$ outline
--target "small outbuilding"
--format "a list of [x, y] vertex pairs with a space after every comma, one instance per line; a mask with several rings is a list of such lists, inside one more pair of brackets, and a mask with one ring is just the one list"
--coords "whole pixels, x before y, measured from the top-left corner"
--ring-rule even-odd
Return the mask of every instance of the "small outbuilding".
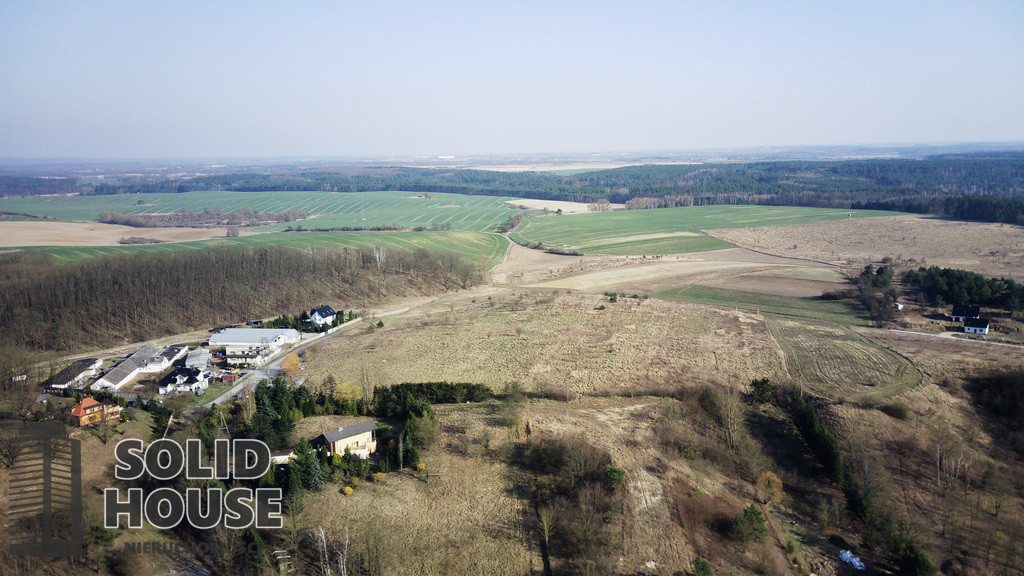
[[190, 351], [186, 357], [184, 365], [188, 368], [197, 368], [204, 371], [210, 362], [210, 350], [205, 348], [197, 348], [197, 349]]

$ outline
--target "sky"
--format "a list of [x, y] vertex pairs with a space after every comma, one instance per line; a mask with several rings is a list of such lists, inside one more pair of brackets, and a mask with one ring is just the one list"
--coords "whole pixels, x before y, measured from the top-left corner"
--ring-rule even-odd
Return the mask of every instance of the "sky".
[[1024, 4], [1021, 0], [956, 2], [937, 0], [729, 2], [685, 1], [465, 1], [177, 1], [173, 2], [6, 0], [0, 4], [0, 158], [150, 158], [438, 155], [617, 152], [785, 146], [1024, 141]]

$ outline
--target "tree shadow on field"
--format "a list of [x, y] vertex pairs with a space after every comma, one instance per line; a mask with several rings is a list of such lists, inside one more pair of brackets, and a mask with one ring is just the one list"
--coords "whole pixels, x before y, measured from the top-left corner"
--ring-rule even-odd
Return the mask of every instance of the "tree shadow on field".
[[833, 496], [823, 491], [820, 481], [824, 474], [823, 469], [811, 455], [799, 434], [787, 419], [781, 414], [777, 415], [755, 410], [751, 412], [747, 421], [750, 434], [759, 441], [783, 479], [786, 492], [791, 496], [793, 507], [800, 511], [800, 515], [806, 517], [814, 517], [813, 503]]

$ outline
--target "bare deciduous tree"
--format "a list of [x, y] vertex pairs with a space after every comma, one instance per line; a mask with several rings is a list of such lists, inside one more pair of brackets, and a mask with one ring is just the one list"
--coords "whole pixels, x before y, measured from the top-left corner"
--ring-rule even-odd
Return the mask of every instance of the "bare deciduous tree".
[[386, 294], [386, 272], [387, 248], [383, 246], [375, 246], [373, 249], [373, 255], [378, 269], [381, 275], [382, 284], [381, 291]]
[[256, 409], [255, 396], [251, 385], [246, 385], [239, 396], [239, 404], [241, 407], [241, 412], [242, 420], [245, 424], [247, 426], [251, 425], [253, 416], [255, 415]]
[[347, 576], [348, 572], [348, 557], [350, 538], [349, 529], [346, 525], [344, 536], [340, 548], [336, 549], [338, 568], [340, 576]]
[[312, 535], [318, 554], [318, 565], [321, 576], [331, 576], [331, 566], [327, 536], [322, 526], [314, 530]]

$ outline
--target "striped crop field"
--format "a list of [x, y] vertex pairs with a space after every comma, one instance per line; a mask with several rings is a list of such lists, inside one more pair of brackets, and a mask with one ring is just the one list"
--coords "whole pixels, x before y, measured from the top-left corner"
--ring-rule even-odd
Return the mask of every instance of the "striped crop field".
[[433, 251], [453, 252], [469, 260], [490, 266], [500, 261], [507, 250], [507, 240], [498, 234], [458, 231], [426, 231], [420, 232], [404, 231], [308, 232], [280, 232], [202, 241], [165, 243], [159, 244], [75, 247], [35, 247], [22, 249], [28, 251], [44, 251], [53, 254], [58, 262], [65, 263], [112, 254], [129, 254], [142, 251], [157, 252], [184, 250], [202, 250], [212, 245], [228, 245], [233, 244], [254, 246], [258, 245], [279, 244], [303, 249], [318, 248], [367, 248], [379, 246], [410, 250], [421, 248]]
[[716, 205], [621, 211], [539, 217], [527, 219], [509, 235], [516, 241], [591, 254], [652, 255], [695, 252], [733, 247], [733, 245], [705, 234], [701, 230], [799, 224], [829, 220], [890, 215], [895, 213], [882, 211], [746, 205]]
[[[196, 212], [206, 209], [229, 212], [241, 208], [249, 208], [258, 212], [277, 213], [292, 210], [302, 210], [315, 217], [290, 225], [317, 228], [395, 226], [411, 229], [420, 226], [428, 228], [448, 224], [452, 230], [480, 232], [494, 231], [512, 215], [520, 211], [500, 197], [434, 193], [431, 198], [422, 198], [418, 193], [399, 191], [344, 193], [324, 192], [240, 192], [205, 191], [195, 192], [156, 194], [129, 194], [102, 196], [61, 196], [0, 198], [0, 212], [28, 214], [59, 220], [84, 221], [96, 220], [103, 211], [127, 214], [160, 214], [186, 210]], [[289, 224], [274, 224], [257, 228], [266, 231], [284, 230]]]

